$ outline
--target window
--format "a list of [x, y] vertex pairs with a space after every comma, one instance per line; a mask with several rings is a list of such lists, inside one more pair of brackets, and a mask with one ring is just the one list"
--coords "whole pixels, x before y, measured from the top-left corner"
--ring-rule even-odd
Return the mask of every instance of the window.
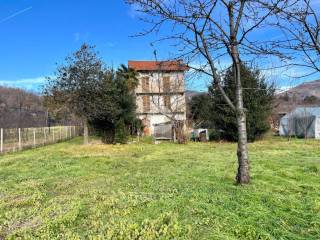
[[171, 109], [171, 100], [170, 96], [164, 96], [164, 105], [167, 109]]
[[150, 110], [150, 96], [143, 96], [143, 112], [149, 112]]
[[166, 76], [168, 77], [163, 77], [163, 91], [166, 92], [170, 92], [170, 77]]
[[149, 86], [149, 77], [143, 77], [142, 80], [142, 90], [145, 92], [149, 92], [150, 91]]

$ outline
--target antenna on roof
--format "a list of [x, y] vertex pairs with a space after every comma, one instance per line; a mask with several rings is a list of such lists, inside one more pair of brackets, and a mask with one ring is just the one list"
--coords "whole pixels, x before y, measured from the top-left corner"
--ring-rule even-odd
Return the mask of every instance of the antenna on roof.
[[156, 62], [157, 60], [157, 51], [155, 49], [153, 52], [155, 59]]

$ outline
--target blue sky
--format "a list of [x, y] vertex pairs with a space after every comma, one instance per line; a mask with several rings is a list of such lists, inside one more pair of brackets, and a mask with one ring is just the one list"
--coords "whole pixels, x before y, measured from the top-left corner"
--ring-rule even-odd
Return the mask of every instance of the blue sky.
[[[155, 59], [153, 54], [154, 48], [149, 43], [157, 38], [153, 35], [136, 38], [131, 36], [140, 31], [145, 27], [143, 23], [139, 21], [134, 10], [125, 4], [123, 0], [23, 0], [0, 0], [0, 84], [19, 87], [39, 92], [45, 77], [53, 74], [57, 63], [61, 63], [66, 56], [78, 49], [83, 42], [96, 45], [101, 57], [110, 66], [117, 66], [122, 63], [126, 64], [128, 60], [144, 60]], [[189, 89], [205, 90], [208, 81], [201, 78], [188, 84]], [[170, 48], [163, 44], [157, 46], [158, 57], [162, 59], [169, 57]], [[316, 78], [312, 76], [309, 80]]]
[[[103, 60], [109, 65], [117, 66], [122, 63], [126, 64], [128, 60], [140, 59], [142, 60], [153, 59], [153, 49], [150, 45], [155, 36], [134, 38], [130, 37], [143, 28], [143, 24], [136, 17], [134, 11], [121, 0], [54, 0], [0, 0], [0, 69], [0, 84], [3, 84], [37, 90], [42, 82], [44, 77], [52, 75], [56, 67], [56, 63], [61, 63], [66, 56], [79, 48], [84, 41], [96, 46]], [[158, 54], [165, 58], [167, 48], [163, 47]]]

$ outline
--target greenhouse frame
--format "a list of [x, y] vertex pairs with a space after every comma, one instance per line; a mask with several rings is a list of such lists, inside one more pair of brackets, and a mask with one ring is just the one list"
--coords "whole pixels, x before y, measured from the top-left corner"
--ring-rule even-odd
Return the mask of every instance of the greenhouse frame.
[[294, 136], [298, 137], [311, 138], [320, 139], [320, 107], [298, 107], [281, 118], [280, 123], [279, 132], [280, 136]]

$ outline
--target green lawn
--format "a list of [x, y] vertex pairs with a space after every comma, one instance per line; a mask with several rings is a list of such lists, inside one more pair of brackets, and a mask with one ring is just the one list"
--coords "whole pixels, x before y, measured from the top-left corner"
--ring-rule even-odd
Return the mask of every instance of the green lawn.
[[272, 138], [249, 145], [252, 173], [252, 183], [247, 186], [234, 186], [234, 179], [236, 167], [235, 145], [226, 143], [190, 143], [186, 145], [163, 143], [156, 145], [145, 143], [125, 145], [102, 145], [97, 142], [87, 146], [81, 146], [81, 139], [8, 155], [0, 156], [0, 239], [234, 239], [320, 239], [320, 142], [312, 140], [293, 140], [289, 142], [279, 138]]

